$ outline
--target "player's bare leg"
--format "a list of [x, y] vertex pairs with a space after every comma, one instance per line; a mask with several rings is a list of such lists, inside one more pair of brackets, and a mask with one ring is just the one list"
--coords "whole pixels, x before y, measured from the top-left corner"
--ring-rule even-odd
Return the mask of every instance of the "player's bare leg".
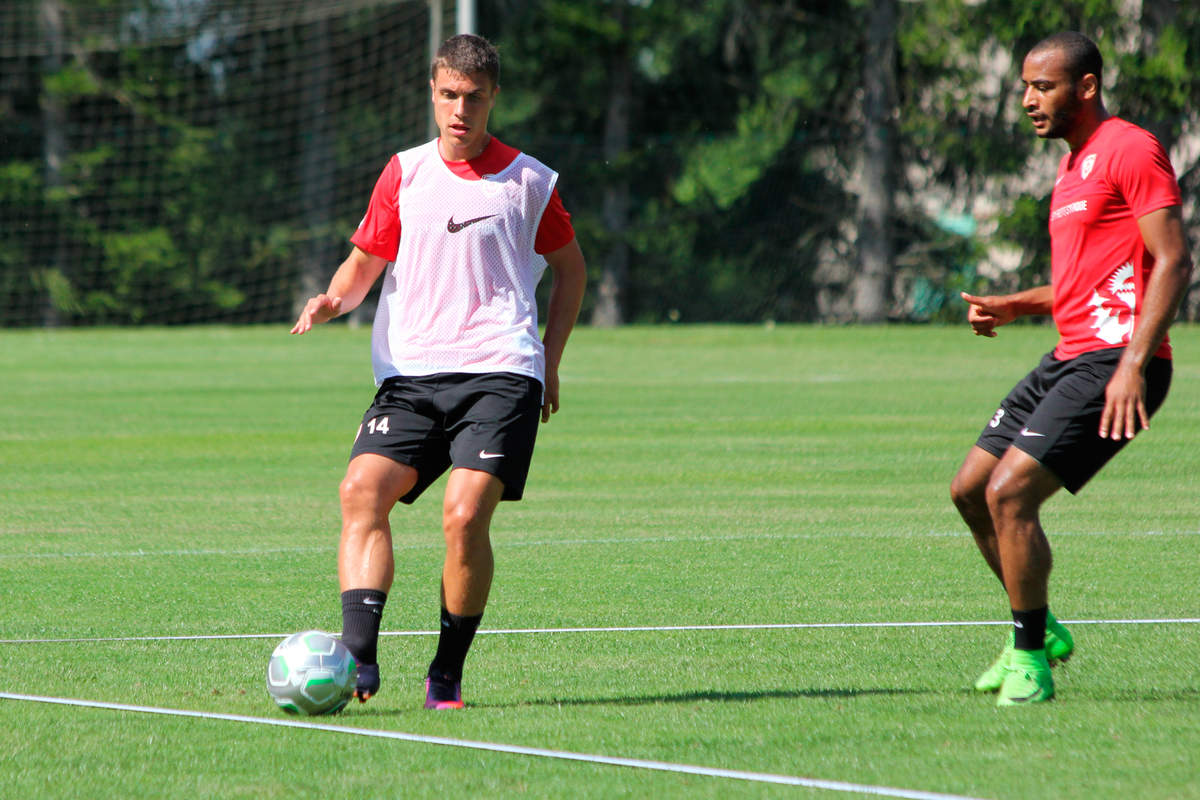
[[453, 614], [474, 615], [483, 613], [490, 590], [494, 569], [493, 555], [489, 537], [491, 519], [503, 493], [503, 483], [492, 474], [468, 469], [454, 469], [449, 476], [443, 507], [443, 528], [446, 546], [442, 585], [442, 603]]
[[1004, 581], [998, 541], [987, 499], [987, 488], [994, 470], [1001, 460], [980, 447], [976, 446], [971, 449], [951, 483], [951, 494], [953, 502], [973, 535], [976, 544], [986, 562], [1003, 585]]
[[386, 591], [390, 588], [394, 574], [394, 565], [389, 514], [399, 499], [413, 487], [418, 479], [416, 470], [384, 456], [368, 453], [352, 459], [339, 489], [343, 521], [338, 558], [339, 584], [343, 591], [353, 588], [372, 588]]
[[443, 525], [446, 548], [441, 590], [441, 629], [437, 652], [430, 667], [426, 683], [426, 707], [438, 709], [462, 708], [461, 685], [462, 666], [487, 602], [494, 571], [494, 563], [489, 534], [491, 519], [503, 493], [503, 483], [494, 476], [477, 470], [455, 469], [450, 473], [443, 508]]
[[1048, 583], [1052, 565], [1051, 549], [1040, 523], [1039, 512], [1041, 505], [1061, 487], [1059, 479], [1031, 456], [1015, 448], [1010, 448], [993, 471], [987, 490], [988, 504], [996, 530], [1002, 568], [1014, 620], [1014, 647], [1005, 676], [999, 690], [998, 705], [1007, 706], [1046, 701], [1054, 697], [1054, 685], [1046, 652], [1046, 638], [1048, 618]]
[[[959, 512], [971, 531], [977, 546], [989, 567], [1004, 586], [1004, 566], [992, 510], [988, 504], [988, 487], [1001, 460], [979, 447], [972, 447], [951, 484], [951, 496]], [[1006, 676], [1015, 649], [1013, 630], [1009, 629], [1004, 648], [993, 662], [975, 681], [974, 688], [982, 692], [994, 692], [999, 690]], [[1050, 663], [1067, 660], [1073, 651], [1074, 645], [1069, 632], [1047, 611], [1045, 642], [1045, 651]]]
[[1048, 580], [1052, 565], [1051, 549], [1040, 523], [1039, 512], [1041, 505], [1061, 487], [1059, 479], [1033, 458], [1019, 449], [1010, 448], [993, 471], [987, 487], [987, 501], [995, 527], [1002, 574], [1013, 608], [1020, 611], [1047, 606]]
[[355, 656], [359, 672], [355, 695], [363, 703], [379, 690], [379, 677], [376, 650], [379, 626], [384, 604], [394, 576], [394, 562], [389, 514], [396, 502], [414, 486], [417, 480], [417, 470], [380, 455], [367, 453], [355, 457], [350, 463], [339, 489], [343, 522], [338, 557], [338, 569], [343, 609], [343, 641]]

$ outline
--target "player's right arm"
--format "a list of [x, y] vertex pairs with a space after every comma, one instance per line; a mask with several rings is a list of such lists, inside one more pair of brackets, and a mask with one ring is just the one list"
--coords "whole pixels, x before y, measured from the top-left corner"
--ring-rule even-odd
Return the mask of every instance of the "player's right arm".
[[1106, 404], [1100, 420], [1099, 437], [1132, 439], [1139, 430], [1149, 428], [1149, 413], [1145, 403], [1146, 391], [1145, 372], [1150, 361], [1165, 338], [1191, 282], [1193, 265], [1189, 250], [1180, 206], [1175, 205], [1138, 217], [1138, 225], [1146, 248], [1155, 260], [1143, 297], [1140, 319], [1113, 375], [1106, 388]]
[[1044, 285], [1031, 289], [1006, 295], [984, 296], [976, 296], [961, 292], [961, 298], [968, 303], [968, 321], [977, 336], [996, 337], [995, 328], [1008, 323], [1022, 316], [1051, 314], [1053, 310], [1053, 289], [1051, 285]]
[[320, 324], [353, 310], [363, 301], [371, 287], [389, 263], [386, 259], [369, 253], [356, 246], [335, 273], [326, 291], [309, 299], [291, 331], [292, 334], [304, 334], [316, 324]]
[[366, 214], [351, 239], [354, 248], [335, 273], [326, 292], [309, 299], [291, 331], [292, 334], [304, 334], [314, 325], [326, 322], [357, 307], [390, 261], [396, 258], [401, 228], [397, 203], [402, 175], [399, 156], [392, 155], [376, 182]]

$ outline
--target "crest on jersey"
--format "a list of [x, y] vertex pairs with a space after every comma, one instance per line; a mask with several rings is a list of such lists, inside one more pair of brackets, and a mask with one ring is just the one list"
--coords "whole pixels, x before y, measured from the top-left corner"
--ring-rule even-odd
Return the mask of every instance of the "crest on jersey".
[[1133, 330], [1136, 305], [1136, 290], [1134, 278], [1134, 267], [1131, 261], [1119, 266], [1094, 292], [1089, 305], [1093, 306], [1092, 317], [1094, 321], [1092, 326], [1100, 340], [1113, 345], [1128, 341]]
[[1097, 157], [1097, 154], [1089, 154], [1084, 160], [1081, 166], [1081, 179], [1086, 180], [1094, 168]]

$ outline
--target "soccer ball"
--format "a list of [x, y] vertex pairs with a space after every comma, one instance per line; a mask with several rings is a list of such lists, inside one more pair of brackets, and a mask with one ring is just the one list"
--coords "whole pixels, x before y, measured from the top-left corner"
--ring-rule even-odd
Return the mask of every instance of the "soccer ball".
[[349, 650], [338, 640], [323, 632], [312, 630], [293, 634], [284, 639], [274, 650], [268, 663], [266, 679], [268, 691], [279, 707], [289, 714], [319, 715], [337, 713], [349, 702], [355, 688], [357, 676], [357, 665]]

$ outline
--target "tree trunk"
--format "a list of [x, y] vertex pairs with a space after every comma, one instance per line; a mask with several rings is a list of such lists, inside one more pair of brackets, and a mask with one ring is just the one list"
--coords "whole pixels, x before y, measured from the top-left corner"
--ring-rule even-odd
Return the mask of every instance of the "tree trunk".
[[[61, 98], [43, 87], [40, 98], [43, 133], [43, 152], [44, 184], [46, 195], [64, 184], [62, 171], [68, 152], [67, 128], [68, 116], [66, 105]], [[64, 239], [65, 232], [59, 224], [50, 232], [53, 239], [44, 250], [48, 260], [43, 266], [45, 273], [55, 275], [48, 278], [42, 314], [42, 324], [50, 328], [62, 324], [62, 315], [48, 286], [69, 279], [69, 260]], [[46, 47], [42, 62], [42, 75], [47, 76], [57, 73], [64, 66], [65, 52], [61, 1], [57, 0], [41, 0], [39, 7], [39, 24]], [[52, 216], [59, 216], [60, 210], [48, 203], [46, 208], [53, 208]]]
[[893, 246], [891, 229], [894, 189], [894, 134], [893, 121], [896, 111], [895, 40], [896, 0], [873, 0], [868, 21], [866, 64], [864, 76], [864, 153], [863, 184], [858, 206], [858, 248], [861, 269], [854, 283], [854, 318], [859, 322], [874, 323], [886, 321], [892, 274]]
[[[602, 260], [602, 272], [598, 285], [591, 323], [599, 327], [612, 327], [624, 323], [622, 300], [628, 281], [630, 251], [627, 239], [630, 209], [630, 188], [625, 166], [621, 161], [628, 150], [630, 137], [630, 112], [632, 89], [632, 70], [628, 46], [616, 42], [607, 67], [610, 78], [608, 104], [602, 153], [607, 165], [617, 165], [604, 191], [602, 213], [609, 247]], [[628, 7], [626, 3], [614, 4], [614, 13], [623, 31], [629, 31]], [[621, 41], [627, 41], [629, 37], [623, 36]]]
[[331, 119], [328, 111], [329, 89], [332, 78], [329, 21], [323, 17], [313, 23], [312, 39], [304, 43], [299, 52], [305, 66], [300, 70], [302, 82], [301, 99], [305, 122], [302, 128], [302, 146], [300, 166], [300, 193], [306, 236], [300, 256], [300, 275], [293, 310], [297, 315], [309, 297], [324, 291], [335, 268], [338, 254], [331, 241], [335, 162], [330, 131]]

